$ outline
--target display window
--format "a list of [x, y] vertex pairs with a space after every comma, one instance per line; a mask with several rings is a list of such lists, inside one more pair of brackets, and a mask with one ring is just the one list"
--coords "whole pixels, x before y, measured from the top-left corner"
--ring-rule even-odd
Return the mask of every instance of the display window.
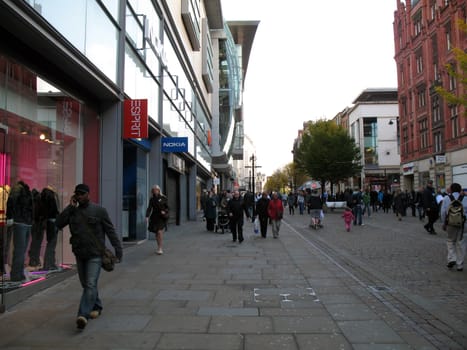
[[5, 292], [40, 282], [54, 274], [72, 268], [74, 258], [68, 243], [70, 234], [66, 231], [58, 231], [55, 226], [55, 217], [67, 204], [76, 184], [84, 181], [93, 188], [94, 196], [98, 193], [99, 145], [100, 124], [96, 112], [20, 64], [9, 58], [0, 54], [0, 225], [1, 239], [0, 260], [2, 297]]

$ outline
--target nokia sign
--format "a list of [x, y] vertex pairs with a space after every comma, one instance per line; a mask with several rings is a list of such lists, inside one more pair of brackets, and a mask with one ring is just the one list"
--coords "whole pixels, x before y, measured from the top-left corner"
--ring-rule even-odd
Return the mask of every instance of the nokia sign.
[[175, 152], [188, 152], [188, 137], [163, 137], [161, 140], [161, 151], [166, 153]]

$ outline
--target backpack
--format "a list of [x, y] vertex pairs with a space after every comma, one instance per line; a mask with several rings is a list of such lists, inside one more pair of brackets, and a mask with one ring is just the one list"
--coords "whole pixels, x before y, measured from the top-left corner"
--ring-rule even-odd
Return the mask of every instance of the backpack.
[[455, 199], [453, 195], [448, 195], [451, 200], [447, 210], [446, 220], [446, 224], [450, 226], [457, 227], [461, 227], [464, 225], [465, 219], [464, 210], [462, 202], [464, 196], [460, 195], [457, 200]]

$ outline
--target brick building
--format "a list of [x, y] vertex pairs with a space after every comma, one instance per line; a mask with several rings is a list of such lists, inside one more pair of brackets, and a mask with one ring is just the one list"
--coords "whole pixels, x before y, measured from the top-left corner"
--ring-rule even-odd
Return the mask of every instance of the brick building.
[[435, 86], [441, 86], [461, 96], [467, 93], [460, 79], [456, 80], [447, 73], [446, 64], [452, 64], [460, 73], [460, 68], [452, 49], [456, 47], [467, 51], [467, 35], [458, 26], [458, 20], [466, 21], [467, 13], [467, 2], [458, 0], [414, 0], [402, 1], [398, 0], [394, 23], [395, 54], [398, 76], [398, 88], [401, 166], [401, 185], [408, 190], [424, 186], [428, 179], [433, 179], [438, 187], [445, 188], [453, 182], [459, 182], [463, 187], [467, 187], [467, 121], [463, 105], [450, 105], [436, 93]]

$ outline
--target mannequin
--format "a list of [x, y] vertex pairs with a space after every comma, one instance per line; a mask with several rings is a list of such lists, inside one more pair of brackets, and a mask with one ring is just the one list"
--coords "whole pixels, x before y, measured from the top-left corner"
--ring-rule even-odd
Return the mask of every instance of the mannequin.
[[48, 186], [35, 196], [33, 193], [34, 203], [34, 212], [35, 214], [32, 229], [32, 235], [33, 237], [29, 254], [29, 266], [35, 267], [39, 267], [41, 263], [40, 258], [40, 252], [42, 243], [44, 236], [44, 230], [46, 233], [47, 244], [44, 256], [43, 270], [57, 270], [55, 255], [55, 251], [57, 242], [57, 237], [58, 231], [55, 225], [55, 220], [58, 214], [58, 196], [52, 187]]
[[47, 243], [46, 249], [44, 257], [44, 270], [57, 270], [55, 251], [57, 243], [58, 230], [55, 224], [56, 218], [59, 212], [58, 195], [54, 189], [50, 185], [42, 190], [40, 197], [43, 217], [44, 216], [46, 233]]
[[22, 181], [18, 181], [12, 188], [7, 203], [7, 220], [13, 224], [13, 257], [12, 266], [10, 274], [10, 280], [20, 282], [26, 279], [24, 272], [24, 265], [25, 255], [31, 232], [31, 228], [33, 220], [33, 201], [32, 194], [27, 184]]
[[9, 246], [11, 235], [8, 234], [8, 228], [6, 224], [6, 212], [7, 202], [10, 190], [10, 185], [0, 186], [0, 273], [6, 273], [5, 265], [7, 262], [7, 258], [8, 256], [7, 251]]

